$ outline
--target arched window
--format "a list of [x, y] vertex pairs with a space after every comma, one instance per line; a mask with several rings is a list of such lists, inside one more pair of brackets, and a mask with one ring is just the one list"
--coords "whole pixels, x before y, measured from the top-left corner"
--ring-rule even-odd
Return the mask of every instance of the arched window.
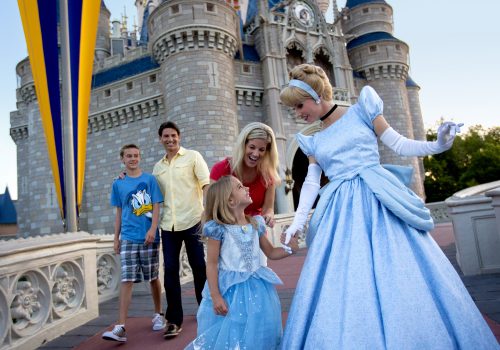
[[332, 63], [330, 63], [330, 59], [329, 55], [325, 52], [324, 48], [321, 48], [315, 52], [314, 63], [315, 65], [319, 66], [324, 70], [328, 77], [332, 86], [336, 86], [334, 76]]

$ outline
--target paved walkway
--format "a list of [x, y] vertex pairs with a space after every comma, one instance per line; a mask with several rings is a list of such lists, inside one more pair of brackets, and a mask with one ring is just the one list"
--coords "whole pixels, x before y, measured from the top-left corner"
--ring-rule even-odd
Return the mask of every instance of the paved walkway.
[[[134, 295], [128, 318], [127, 326], [128, 340], [126, 344], [101, 340], [101, 333], [115, 322], [118, 314], [118, 299], [116, 298], [100, 305], [100, 316], [84, 325], [44, 345], [41, 349], [70, 349], [85, 350], [126, 348], [127, 349], [155, 349], [159, 347], [167, 348], [172, 350], [181, 349], [196, 336], [196, 325], [195, 316], [197, 307], [192, 282], [183, 286], [183, 304], [185, 315], [182, 333], [177, 337], [167, 341], [163, 339], [162, 332], [155, 332], [151, 330], [152, 303], [150, 295]], [[495, 274], [467, 277], [462, 275], [457, 265], [455, 256], [456, 252], [451, 224], [439, 224], [432, 234], [449, 259], [458, 271], [465, 285], [500, 342], [500, 274]], [[283, 309], [283, 321], [285, 321], [306, 252], [305, 248], [289, 258], [277, 261], [269, 261], [269, 266], [283, 279], [284, 285], [277, 287]]]

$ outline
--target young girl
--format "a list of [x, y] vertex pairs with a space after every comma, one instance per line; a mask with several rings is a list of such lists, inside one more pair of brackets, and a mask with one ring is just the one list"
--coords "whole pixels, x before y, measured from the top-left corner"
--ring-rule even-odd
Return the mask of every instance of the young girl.
[[[261, 266], [259, 258], [259, 246], [268, 258], [274, 260], [285, 258], [289, 255], [284, 249], [273, 247], [265, 235], [266, 226], [262, 216], [249, 217], [245, 215], [244, 210], [252, 202], [248, 188], [243, 186], [237, 178], [230, 176], [226, 176], [209, 186], [206, 198], [204, 236], [208, 238], [207, 253], [207, 284], [203, 291], [203, 298], [197, 316], [198, 325], [197, 338], [185, 348], [188, 349], [278, 349], [282, 334], [281, 305], [274, 285], [283, 283], [270, 268]], [[290, 246], [294, 252], [298, 249], [297, 239], [293, 239]]]
[[449, 122], [438, 129], [437, 142], [417, 141], [405, 138], [390, 127], [383, 116], [383, 102], [369, 85], [361, 90], [357, 103], [348, 108], [334, 104], [332, 97], [332, 87], [324, 71], [318, 66], [303, 64], [293, 68], [290, 73], [290, 84], [280, 93], [283, 104], [294, 108], [298, 116], [309, 123], [321, 120], [323, 129], [312, 136], [296, 135], [300, 148], [311, 162], [301, 191], [299, 203], [294, 221], [286, 233], [290, 235], [303, 228], [309, 212], [319, 191], [321, 170], [329, 177], [329, 183], [321, 191], [321, 195], [310, 222], [307, 238], [308, 252], [291, 306], [281, 346], [285, 350], [332, 349], [499, 349], [497, 341], [452, 266], [427, 231], [433, 229], [433, 222], [423, 202], [395, 176], [380, 165], [377, 137], [388, 147], [403, 156], [420, 156], [443, 152], [452, 147], [454, 137], [460, 126]]

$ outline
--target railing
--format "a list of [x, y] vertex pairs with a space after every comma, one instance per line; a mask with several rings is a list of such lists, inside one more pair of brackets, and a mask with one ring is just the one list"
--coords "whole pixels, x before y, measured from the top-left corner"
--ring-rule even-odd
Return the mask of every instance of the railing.
[[86, 233], [74, 233], [5, 241], [0, 246], [0, 349], [33, 349], [98, 316], [98, 303], [96, 283], [96, 244], [99, 239]]

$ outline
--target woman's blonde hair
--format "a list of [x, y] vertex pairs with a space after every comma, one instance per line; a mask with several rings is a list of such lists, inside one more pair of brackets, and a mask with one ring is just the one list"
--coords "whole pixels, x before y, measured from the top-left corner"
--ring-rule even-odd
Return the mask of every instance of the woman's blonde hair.
[[[229, 225], [237, 224], [236, 219], [231, 210], [229, 202], [233, 188], [232, 180], [233, 176], [228, 175], [222, 177], [217, 181], [209, 185], [206, 196], [206, 200], [203, 221], [204, 223], [213, 219], [217, 224], [231, 224]], [[248, 221], [256, 227], [256, 220], [251, 216], [246, 216]]]
[[279, 185], [281, 181], [277, 171], [279, 163], [278, 153], [275, 136], [273, 131], [268, 125], [258, 122], [253, 122], [248, 124], [242, 129], [237, 138], [231, 161], [231, 168], [238, 178], [242, 180], [245, 152], [247, 143], [251, 140], [256, 139], [264, 139], [267, 143], [266, 152], [257, 165], [257, 171], [263, 178], [265, 186], [268, 187], [270, 184]]
[[[293, 68], [289, 73], [289, 78], [290, 80], [294, 79], [303, 81], [307, 84], [319, 95], [322, 100], [329, 101], [333, 100], [333, 89], [327, 75], [321, 67], [309, 64], [302, 64]], [[280, 98], [283, 104], [290, 107], [294, 107], [311, 97], [308, 93], [297, 87], [289, 86], [284, 88], [280, 94]]]

